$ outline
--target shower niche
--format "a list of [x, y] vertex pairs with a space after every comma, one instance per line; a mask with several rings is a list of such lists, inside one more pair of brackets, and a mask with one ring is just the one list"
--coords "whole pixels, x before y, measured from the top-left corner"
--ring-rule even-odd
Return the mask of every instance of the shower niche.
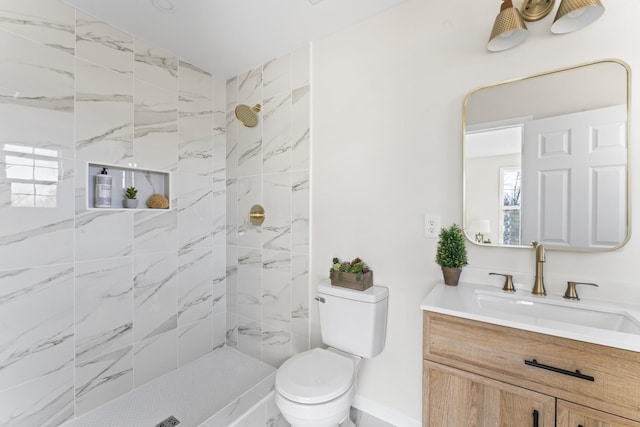
[[[138, 168], [133, 166], [114, 165], [88, 162], [87, 167], [86, 208], [91, 210], [118, 209], [125, 209], [125, 190], [130, 187], [135, 187], [137, 191], [137, 197], [138, 203], [137, 207], [129, 210], [146, 210], [153, 209], [147, 206], [147, 201], [151, 195], [158, 194], [164, 196], [168, 201], [168, 207], [162, 209], [168, 210], [172, 208], [170, 191], [171, 187], [171, 176], [170, 172], [155, 170]], [[103, 169], [107, 170], [108, 174], [111, 178], [111, 207], [96, 207], [96, 179]]]

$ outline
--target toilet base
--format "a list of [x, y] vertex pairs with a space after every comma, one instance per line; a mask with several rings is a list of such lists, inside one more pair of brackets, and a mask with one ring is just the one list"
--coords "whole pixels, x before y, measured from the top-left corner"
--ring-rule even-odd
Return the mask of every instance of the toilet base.
[[330, 401], [317, 404], [305, 404], [291, 401], [283, 396], [276, 390], [274, 396], [275, 403], [284, 418], [294, 427], [352, 427], [353, 425], [349, 418], [351, 404], [355, 395], [355, 383], [342, 395]]

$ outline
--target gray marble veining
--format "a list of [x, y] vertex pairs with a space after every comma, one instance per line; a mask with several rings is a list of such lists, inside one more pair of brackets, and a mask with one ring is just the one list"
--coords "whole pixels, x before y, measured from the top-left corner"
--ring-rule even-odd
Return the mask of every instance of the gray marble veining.
[[311, 110], [310, 112], [311, 99], [310, 86], [307, 85], [293, 90], [292, 99], [292, 167], [293, 170], [308, 170], [310, 167], [310, 135], [311, 133], [310, 124]]
[[[311, 131], [310, 50], [307, 46], [264, 63], [226, 81], [226, 87], [226, 214], [227, 218], [226, 241], [228, 253], [237, 254], [238, 263], [229, 260], [226, 291], [227, 313], [227, 344], [276, 366], [291, 355], [309, 349], [309, 273], [310, 139]], [[258, 124], [252, 129], [238, 123], [233, 109], [240, 104], [252, 106], [258, 103], [264, 106], [258, 116]], [[253, 204], [262, 204], [266, 211], [266, 221], [260, 226], [254, 226], [248, 221], [247, 213]], [[253, 267], [251, 260], [262, 256], [262, 265], [260, 269]]]
[[176, 92], [162, 90], [152, 85], [136, 79], [135, 84], [134, 105], [134, 148], [136, 164], [140, 167], [169, 171], [174, 171], [177, 167], [176, 159], [177, 155], [178, 127], [178, 109], [176, 99]]
[[213, 253], [212, 248], [198, 248], [180, 251], [178, 258], [178, 324], [179, 326], [200, 320], [209, 316], [212, 312], [213, 306], [212, 302], [213, 294]]
[[133, 290], [132, 263], [130, 258], [125, 257], [106, 260], [94, 261], [76, 264], [75, 276], [76, 362], [87, 360], [124, 347], [130, 346], [133, 341]]
[[192, 101], [188, 98], [181, 97], [179, 105], [179, 122], [180, 134], [178, 160], [178, 166], [180, 170], [194, 174], [205, 175], [211, 175], [213, 172], [213, 114], [210, 106]]
[[262, 67], [258, 67], [248, 71], [240, 76], [238, 76], [238, 100], [242, 103], [252, 106], [257, 103], [261, 103], [262, 97], [263, 78]]
[[7, 426], [57, 426], [73, 418], [74, 414], [74, 368], [66, 368], [65, 369], [39, 378], [4, 391], [0, 392], [0, 425]]
[[285, 92], [291, 93], [292, 71], [292, 53], [288, 53], [280, 57], [270, 60], [263, 65], [263, 97], [267, 99], [275, 95]]
[[238, 343], [237, 348], [244, 353], [257, 359], [262, 361], [262, 326], [260, 322], [245, 318], [241, 316], [238, 316]]
[[68, 264], [48, 267], [4, 271], [0, 273], [0, 323], [3, 327], [2, 340], [0, 344], [0, 390], [73, 366], [73, 266]]
[[[74, 64], [73, 57], [54, 49], [34, 43], [12, 34], [0, 30], [0, 119], [1, 128], [0, 141], [6, 151], [14, 147], [22, 153], [30, 152], [51, 157], [73, 158], [74, 108]], [[0, 10], [0, 21], [4, 14]]]
[[[0, 182], [0, 325], [4, 325], [0, 339], [0, 425], [60, 425], [170, 371], [226, 342], [227, 286], [225, 255], [227, 207], [226, 194], [227, 83], [164, 51], [68, 5], [64, 0], [3, 0], [0, 13], [0, 167], [4, 172]], [[142, 199], [138, 209], [94, 209], [87, 190], [94, 182], [88, 171], [87, 162], [168, 171], [172, 210], [146, 210]], [[159, 192], [165, 191], [142, 175], [135, 180], [138, 187]], [[122, 195], [113, 193], [117, 207]]]
[[139, 211], [134, 213], [134, 250], [136, 254], [167, 251], [177, 251], [177, 210], [173, 209], [168, 211], [162, 210]]
[[213, 83], [211, 78], [211, 74], [185, 61], [179, 61], [178, 77], [179, 94], [181, 98], [188, 98], [194, 101], [205, 104], [211, 108], [213, 92]]
[[291, 231], [292, 247], [294, 251], [302, 253], [309, 253], [310, 242], [309, 238], [310, 234], [310, 182], [309, 171], [293, 172], [292, 175], [292, 229]]
[[17, 34], [30, 40], [35, 41], [73, 56], [75, 49], [75, 10], [59, 0], [33, 0], [29, 1], [17, 0], [4, 0], [3, 8], [0, 12], [0, 29]]
[[122, 74], [130, 76], [133, 75], [134, 54], [133, 49], [134, 45], [134, 41], [132, 36], [117, 29], [87, 14], [77, 11], [76, 14], [76, 56], [83, 59], [100, 65]]
[[135, 342], [169, 331], [177, 327], [177, 254], [170, 252], [166, 253], [153, 253], [134, 257], [134, 338]]
[[132, 346], [109, 353], [93, 359], [87, 360], [76, 364], [76, 415], [81, 415], [115, 398], [132, 390], [133, 386], [133, 355]]
[[179, 367], [200, 357], [213, 350], [213, 331], [212, 314], [210, 313], [201, 319], [190, 324], [178, 326], [178, 357]]
[[[188, 249], [198, 247], [212, 247], [213, 232], [211, 228], [213, 221], [213, 193], [211, 179], [210, 177], [194, 175], [185, 173], [178, 173], [178, 193], [181, 201], [178, 207], [178, 226], [180, 230], [178, 244], [180, 250]], [[202, 224], [208, 224], [204, 228]]]
[[137, 388], [178, 368], [178, 353], [176, 350], [178, 343], [177, 329], [173, 329], [166, 332], [162, 333], [136, 343], [134, 346], [134, 364], [135, 368], [134, 377], [134, 387]]
[[177, 93], [178, 75], [178, 58], [165, 50], [152, 46], [140, 40], [135, 40], [135, 56], [134, 71], [136, 78], [171, 92], [172, 93]]
[[127, 256], [133, 254], [133, 237], [131, 232], [133, 225], [133, 211], [104, 209], [102, 210], [87, 210], [77, 214], [75, 223], [76, 233], [76, 260], [81, 261]]
[[290, 253], [279, 251], [267, 251], [263, 251], [262, 276], [262, 304], [263, 308], [262, 319], [262, 323], [273, 328], [290, 331], [290, 325], [291, 317], [290, 313], [291, 299], [291, 258]]
[[271, 173], [286, 172], [291, 170], [291, 133], [292, 129], [291, 120], [291, 93], [280, 94], [269, 99], [265, 100], [265, 104], [263, 120], [263, 167], [264, 173]]
[[76, 157], [81, 159], [92, 160], [97, 158], [108, 164], [127, 164], [133, 161], [133, 79], [127, 76], [96, 65], [86, 61], [76, 60]]
[[254, 320], [258, 322], [262, 322], [262, 255], [260, 250], [247, 248], [238, 248], [237, 298], [237, 311], [240, 316]]

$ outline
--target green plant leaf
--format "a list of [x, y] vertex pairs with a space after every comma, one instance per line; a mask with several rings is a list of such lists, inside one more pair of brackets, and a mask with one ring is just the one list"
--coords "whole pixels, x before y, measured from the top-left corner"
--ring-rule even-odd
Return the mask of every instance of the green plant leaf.
[[441, 228], [439, 235], [439, 240], [436, 255], [436, 263], [442, 267], [455, 268], [462, 268], [468, 264], [467, 253], [465, 243], [465, 238], [462, 229], [455, 223], [447, 228]]

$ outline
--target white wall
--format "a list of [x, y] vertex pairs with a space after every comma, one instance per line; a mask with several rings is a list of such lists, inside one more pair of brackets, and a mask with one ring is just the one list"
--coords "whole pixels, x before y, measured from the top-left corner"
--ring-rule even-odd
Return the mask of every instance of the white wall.
[[[635, 70], [640, 68], [640, 52], [636, 46], [640, 31], [636, 24], [640, 14], [640, 2], [633, 0], [607, 2], [605, 15], [593, 25], [573, 34], [554, 36], [548, 31], [553, 16], [529, 25], [531, 32], [528, 42], [512, 50], [490, 54], [485, 47], [500, 2], [493, 0], [466, 2], [438, 2], [410, 0], [400, 6], [318, 42], [313, 45], [312, 253], [311, 284], [326, 278], [332, 256], [363, 258], [373, 268], [375, 284], [389, 286], [390, 302], [386, 350], [379, 357], [365, 362], [359, 377], [359, 395], [419, 420], [421, 412], [421, 355], [422, 331], [420, 302], [441, 276], [434, 261], [436, 241], [422, 238], [421, 225], [423, 213], [440, 213], [443, 225], [462, 221], [461, 144], [461, 114], [464, 95], [478, 86], [604, 58], [621, 58]], [[549, 293], [560, 294], [567, 279], [600, 282], [601, 288], [584, 290], [584, 296], [609, 299], [625, 284], [634, 281], [634, 265], [640, 252], [638, 237], [632, 236], [628, 244], [618, 251], [594, 254], [548, 252], [545, 277]], [[474, 270], [483, 281], [488, 270], [517, 272], [516, 279], [529, 286], [534, 256], [532, 251], [469, 245], [470, 267], [462, 278], [469, 278]], [[631, 165], [638, 165], [638, 151], [633, 148], [639, 114], [632, 107], [631, 136]], [[316, 306], [311, 304], [312, 321], [315, 325], [314, 342], [319, 343]], [[637, 173], [632, 170], [631, 191], [638, 185]]]

